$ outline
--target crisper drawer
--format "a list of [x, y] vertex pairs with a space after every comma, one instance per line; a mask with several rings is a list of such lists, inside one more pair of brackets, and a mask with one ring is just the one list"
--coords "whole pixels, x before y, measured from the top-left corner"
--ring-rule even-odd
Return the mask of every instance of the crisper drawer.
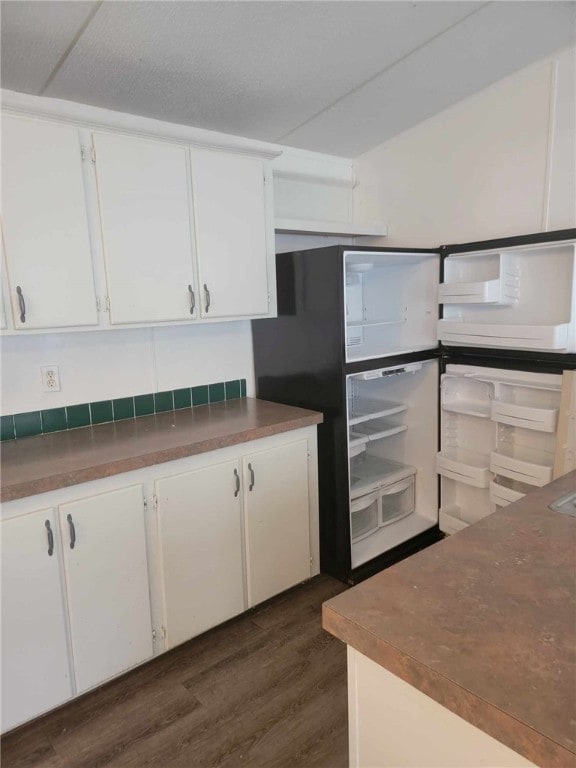
[[441, 453], [437, 454], [436, 468], [438, 473], [456, 481], [480, 488], [487, 488], [490, 480], [489, 460], [488, 456], [464, 449], [452, 447], [447, 447]]
[[415, 492], [414, 475], [408, 478], [385, 488], [381, 492], [381, 519], [380, 523], [383, 527], [412, 513], [415, 508]]
[[512, 445], [512, 446], [501, 447], [491, 453], [490, 468], [493, 473], [529, 484], [542, 487], [552, 480], [554, 458], [552, 454], [547, 454], [543, 452], [521, 446]]
[[541, 408], [531, 407], [495, 400], [491, 401], [491, 419], [497, 422], [534, 430], [552, 433], [556, 430], [558, 410], [553, 408]]
[[370, 494], [360, 497], [352, 502], [350, 507], [351, 521], [351, 536], [352, 542], [360, 541], [378, 530], [380, 523], [380, 492], [375, 492]]

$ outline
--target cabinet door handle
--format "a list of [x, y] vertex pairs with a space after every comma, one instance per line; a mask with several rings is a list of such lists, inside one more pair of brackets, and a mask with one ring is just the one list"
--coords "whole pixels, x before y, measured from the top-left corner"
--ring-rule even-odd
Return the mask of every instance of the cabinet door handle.
[[207, 286], [207, 284], [204, 284], [205, 300], [205, 312], [208, 313], [210, 308], [211, 300], [210, 292]]
[[233, 472], [234, 474], [235, 482], [235, 486], [234, 497], [237, 497], [239, 493], [240, 489], [240, 478], [237, 469], [235, 468]]
[[67, 520], [69, 524], [70, 534], [70, 549], [74, 549], [76, 541], [76, 535], [75, 528], [71, 514], [67, 514]]
[[20, 322], [25, 324], [26, 318], [26, 310], [25, 301], [21, 287], [17, 285], [16, 290], [18, 296], [20, 312]]
[[48, 550], [47, 552], [48, 556], [52, 556], [54, 549], [54, 540], [53, 533], [51, 529], [50, 521], [46, 519], [45, 526], [47, 531], [48, 543]]
[[253, 491], [252, 490], [255, 484], [255, 474], [253, 469], [251, 463], [248, 463], [248, 469], [250, 473], [250, 478], [249, 491]]
[[194, 314], [195, 306], [195, 295], [191, 285], [188, 285], [188, 290], [190, 294], [190, 314], [192, 315]]

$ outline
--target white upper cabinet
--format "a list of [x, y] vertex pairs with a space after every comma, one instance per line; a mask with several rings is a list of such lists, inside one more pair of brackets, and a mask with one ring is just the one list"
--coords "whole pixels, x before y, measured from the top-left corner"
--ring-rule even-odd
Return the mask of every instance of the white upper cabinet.
[[114, 676], [152, 656], [153, 648], [142, 486], [136, 485], [64, 504], [60, 508], [60, 523], [64, 554], [70, 626], [77, 692], [82, 692]]
[[196, 315], [197, 292], [195, 287], [188, 155], [186, 147], [163, 142], [96, 132], [93, 136], [95, 152], [99, 204], [111, 322], [115, 324], [192, 320]]
[[269, 209], [265, 187], [265, 162], [257, 158], [207, 150], [191, 149], [191, 162], [196, 240], [199, 262], [199, 283], [202, 318], [243, 317], [265, 315], [269, 313], [269, 249], [273, 250], [273, 243], [269, 243], [267, 238]]
[[96, 325], [97, 316], [80, 142], [78, 129], [67, 125], [6, 116], [2, 120], [2, 152], [3, 222], [7, 270], [15, 329], [32, 329]]

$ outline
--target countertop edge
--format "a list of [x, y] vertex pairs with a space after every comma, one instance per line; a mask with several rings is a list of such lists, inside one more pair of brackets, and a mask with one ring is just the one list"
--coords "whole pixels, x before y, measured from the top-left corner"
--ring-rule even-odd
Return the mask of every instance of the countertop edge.
[[[279, 422], [252, 428], [202, 441], [145, 453], [106, 463], [98, 464], [32, 481], [13, 485], [6, 488], [0, 488], [0, 502], [5, 503], [32, 496], [148, 467], [245, 443], [310, 426], [315, 426], [323, 422], [323, 415], [317, 412]], [[30, 488], [31, 482], [35, 485], [32, 491]]]
[[[537, 765], [548, 768], [566, 768], [576, 765], [576, 753], [572, 752], [501, 709], [480, 697], [373, 634], [363, 627], [337, 611], [326, 601], [322, 608], [322, 625], [325, 631], [350, 646], [455, 714]], [[362, 636], [362, 641], [357, 640], [359, 632]]]

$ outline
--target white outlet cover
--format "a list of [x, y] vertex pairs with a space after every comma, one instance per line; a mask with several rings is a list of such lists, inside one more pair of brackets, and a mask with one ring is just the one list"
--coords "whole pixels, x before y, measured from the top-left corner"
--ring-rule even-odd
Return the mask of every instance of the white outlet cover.
[[59, 370], [57, 365], [46, 365], [41, 367], [41, 371], [42, 387], [44, 392], [57, 392], [61, 390], [60, 383]]

